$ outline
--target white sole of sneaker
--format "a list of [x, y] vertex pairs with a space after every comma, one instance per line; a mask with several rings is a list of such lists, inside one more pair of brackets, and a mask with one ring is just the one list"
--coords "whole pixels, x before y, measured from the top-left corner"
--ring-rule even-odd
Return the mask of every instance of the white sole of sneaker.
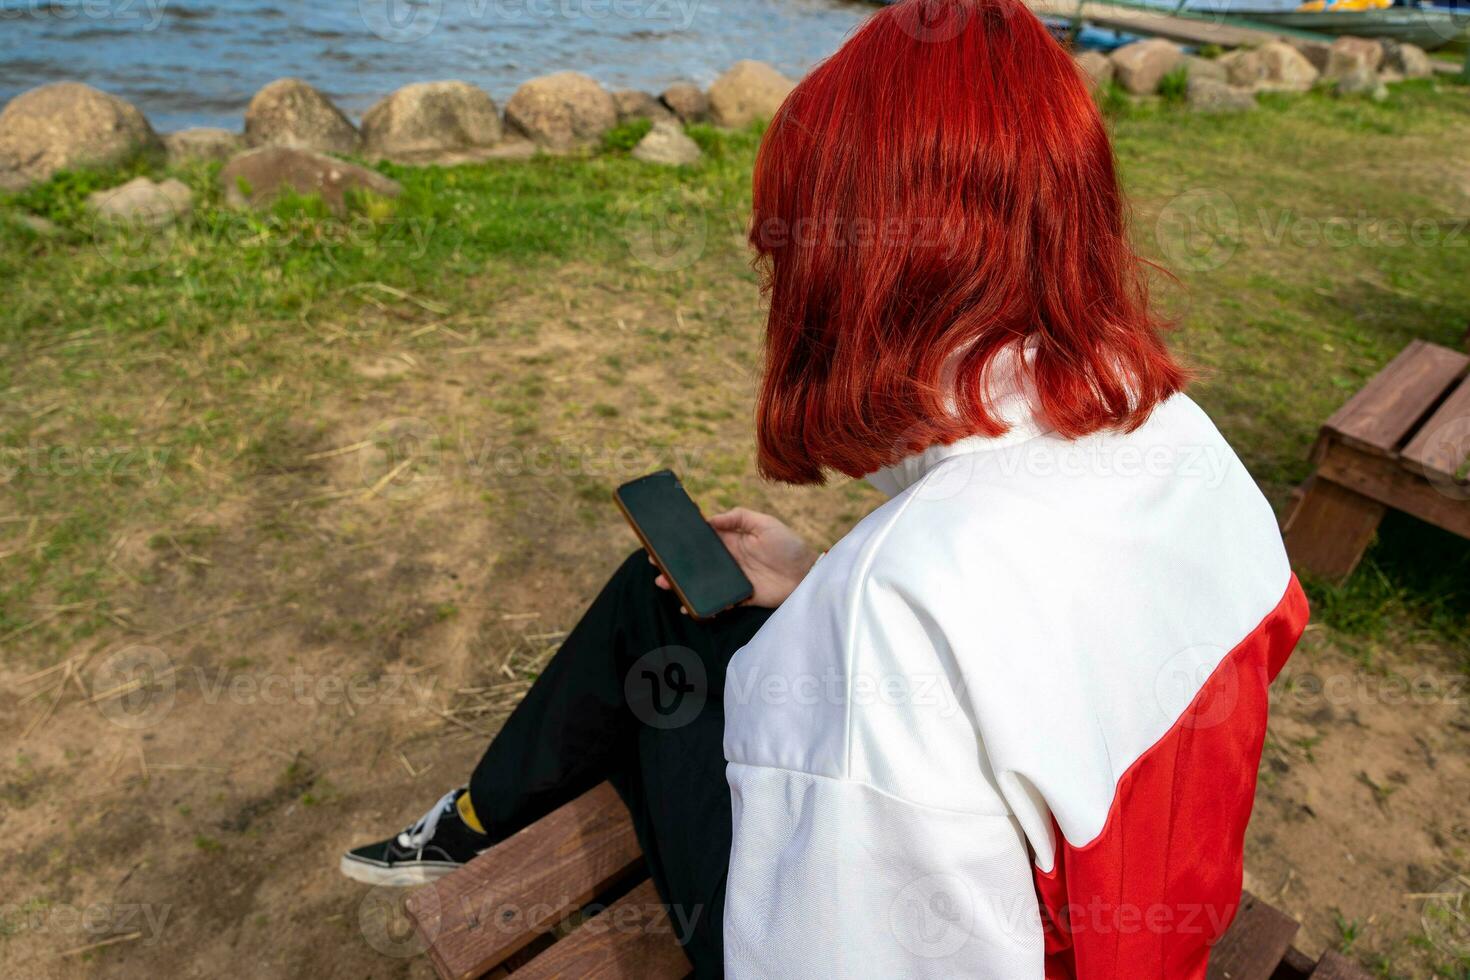
[[458, 870], [460, 866], [430, 865], [384, 867], [363, 862], [344, 855], [339, 861], [339, 871], [348, 878], [369, 885], [393, 887], [409, 887], [427, 884], [444, 877]]

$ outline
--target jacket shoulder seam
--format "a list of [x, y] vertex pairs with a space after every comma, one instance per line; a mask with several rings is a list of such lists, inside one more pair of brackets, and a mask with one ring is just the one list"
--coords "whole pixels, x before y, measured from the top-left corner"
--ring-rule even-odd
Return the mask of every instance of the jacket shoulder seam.
[[763, 763], [729, 762], [728, 765], [753, 770], [766, 770], [865, 789], [896, 803], [934, 812], [969, 816], [1013, 819], [1014, 815], [1008, 808], [984, 809], [973, 809], [942, 807], [913, 800], [893, 793], [864, 780], [854, 779], [849, 776], [835, 776]]

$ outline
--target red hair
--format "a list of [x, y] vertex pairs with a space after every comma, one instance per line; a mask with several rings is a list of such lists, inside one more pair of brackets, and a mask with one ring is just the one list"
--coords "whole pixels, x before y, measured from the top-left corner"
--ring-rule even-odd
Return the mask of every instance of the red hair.
[[1149, 305], [1142, 265], [1127, 239], [1111, 146], [1089, 90], [1074, 62], [1019, 0], [905, 0], [875, 13], [847, 43], [796, 86], [772, 121], [759, 150], [753, 180], [751, 239], [769, 299], [765, 373], [757, 411], [760, 470], [768, 477], [792, 483], [822, 483], [824, 468], [861, 476], [923, 449], [971, 435], [1000, 435], [1007, 427], [987, 406], [985, 371], [999, 353], [1025, 343], [1033, 349], [1026, 366], [1043, 423], [1065, 437], [1140, 426], [1158, 403], [1183, 388], [1187, 373], [1171, 358]]

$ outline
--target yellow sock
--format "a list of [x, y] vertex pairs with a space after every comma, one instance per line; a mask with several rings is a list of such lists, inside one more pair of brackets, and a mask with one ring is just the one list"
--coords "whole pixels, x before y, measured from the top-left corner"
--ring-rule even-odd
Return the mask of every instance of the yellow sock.
[[485, 831], [475, 812], [470, 798], [470, 794], [466, 791], [459, 796], [456, 802], [457, 811], [463, 822], [473, 830], [484, 835]]

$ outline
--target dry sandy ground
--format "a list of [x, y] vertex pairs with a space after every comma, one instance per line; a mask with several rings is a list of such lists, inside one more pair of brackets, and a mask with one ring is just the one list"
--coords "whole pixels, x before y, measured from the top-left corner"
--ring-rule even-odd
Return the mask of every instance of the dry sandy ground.
[[[117, 541], [113, 561], [137, 583], [124, 598], [130, 622], [72, 652], [69, 665], [38, 677], [16, 669], [0, 678], [0, 892], [4, 974], [23, 977], [429, 976], [427, 964], [366, 888], [339, 877], [336, 858], [344, 847], [397, 830], [468, 772], [487, 732], [633, 540], [606, 497], [607, 486], [667, 462], [682, 465], [708, 509], [739, 500], [783, 514], [815, 541], [830, 541], [877, 500], [859, 485], [796, 492], [762, 486], [751, 477], [748, 411], [754, 360], [747, 356], [690, 358], [670, 376], [605, 378], [608, 351], [633, 350], [644, 331], [674, 324], [715, 337], [733, 307], [744, 335], [757, 315], [754, 296], [635, 303], [593, 282], [593, 302], [570, 305], [532, 338], [502, 329], [475, 351], [454, 339], [359, 350], [356, 369], [373, 384], [341, 400], [306, 403], [251, 478], [222, 489], [218, 502], [168, 530], [137, 526]], [[1324, 631], [1313, 630], [1279, 686], [1248, 850], [1249, 887], [1303, 919], [1302, 945], [1311, 953], [1347, 942], [1363, 957], [1390, 955], [1400, 976], [1429, 976], [1430, 944], [1455, 938], [1420, 924], [1426, 899], [1466, 868], [1470, 836], [1470, 716], [1465, 689], [1437, 648], [1374, 651], [1373, 666]], [[664, 419], [701, 389], [712, 393], [695, 416], [679, 415], [682, 445], [735, 445], [739, 451], [674, 460], [652, 449], [638, 418]], [[537, 378], [535, 429], [485, 406], [530, 374]], [[484, 314], [488, 327], [512, 325], [562, 302], [552, 287]], [[143, 691], [124, 689], [142, 664], [154, 679]], [[591, 401], [607, 406], [589, 414], [564, 409]], [[523, 451], [537, 445], [555, 450], [537, 459]]]
[[1443, 915], [1470, 890], [1464, 877], [1470, 845], [1470, 719], [1465, 676], [1438, 667], [1432, 651], [1382, 652], [1370, 672], [1316, 628], [1310, 631], [1276, 683], [1259, 793], [1247, 841], [1247, 887], [1303, 921], [1300, 946], [1315, 955], [1328, 946], [1356, 952], [1368, 965], [1383, 969], [1386, 959], [1397, 975], [1426, 976], [1466, 955], [1464, 918], [1455, 926]]

